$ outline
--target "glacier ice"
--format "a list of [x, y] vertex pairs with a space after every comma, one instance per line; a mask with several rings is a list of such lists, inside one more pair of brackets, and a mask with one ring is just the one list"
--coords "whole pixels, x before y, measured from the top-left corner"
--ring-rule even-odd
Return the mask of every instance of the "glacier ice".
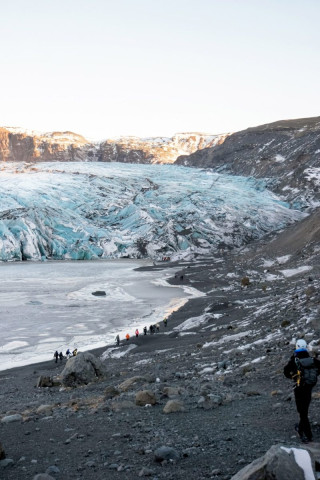
[[189, 251], [195, 253], [207, 253], [221, 246], [240, 246], [273, 230], [280, 229], [304, 216], [300, 211], [291, 209], [289, 205], [269, 191], [265, 180], [218, 174], [208, 170], [170, 165], [147, 165], [91, 162], [21, 164], [16, 163], [2, 164], [0, 168], [0, 261], [55, 259], [85, 259], [148, 256], [155, 259], [181, 251]]

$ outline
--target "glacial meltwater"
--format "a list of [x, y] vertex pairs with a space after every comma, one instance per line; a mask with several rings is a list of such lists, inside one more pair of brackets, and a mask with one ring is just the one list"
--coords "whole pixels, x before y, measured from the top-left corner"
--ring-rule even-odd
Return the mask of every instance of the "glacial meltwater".
[[[142, 331], [143, 327], [160, 321], [171, 312], [184, 304], [187, 298], [201, 293], [191, 288], [172, 287], [165, 281], [175, 273], [171, 268], [160, 272], [148, 271], [135, 271], [136, 268], [150, 264], [146, 261], [122, 259], [124, 260], [30, 262], [8, 263], [0, 263], [0, 370], [53, 359], [53, 355], [56, 350], [65, 353], [68, 348], [82, 351], [112, 343], [118, 333], [123, 340], [126, 333], [133, 335], [136, 328]], [[104, 290], [106, 296], [96, 296], [91, 293]]]

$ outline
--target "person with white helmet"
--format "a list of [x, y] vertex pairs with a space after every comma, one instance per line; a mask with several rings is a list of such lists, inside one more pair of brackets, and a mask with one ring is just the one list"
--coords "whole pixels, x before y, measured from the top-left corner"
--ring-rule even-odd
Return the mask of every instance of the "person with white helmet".
[[311, 401], [312, 389], [315, 385], [317, 381], [317, 377], [320, 372], [320, 361], [317, 359], [310, 356], [307, 347], [307, 342], [303, 339], [298, 339], [296, 342], [296, 348], [288, 363], [284, 368], [284, 375], [295, 382], [294, 391], [296, 405], [300, 418], [299, 423], [295, 425], [295, 429], [298, 433], [302, 442], [306, 443], [312, 441], [313, 439], [311, 428], [308, 416], [309, 408]]

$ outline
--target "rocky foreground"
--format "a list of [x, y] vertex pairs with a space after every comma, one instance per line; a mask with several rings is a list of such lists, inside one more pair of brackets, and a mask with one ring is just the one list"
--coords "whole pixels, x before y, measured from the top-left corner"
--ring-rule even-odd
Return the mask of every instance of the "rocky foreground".
[[[320, 304], [319, 260], [320, 256], [320, 219], [317, 211], [301, 223], [272, 239], [237, 252], [221, 253], [215, 258], [198, 258], [197, 262], [173, 265], [172, 283], [183, 283], [201, 290], [206, 295], [192, 300], [169, 318], [167, 329], [162, 324], [159, 333], [123, 341], [119, 347], [111, 346], [93, 352], [94, 358], [84, 354], [82, 373], [66, 374], [66, 361], [56, 364], [52, 361], [0, 373], [0, 440], [6, 456], [0, 463], [0, 478], [13, 480], [28, 479], [134, 479], [148, 477], [154, 479], [230, 479], [244, 467], [276, 445], [269, 455], [272, 466], [260, 468], [265, 472], [276, 471], [272, 476], [251, 477], [242, 471], [234, 479], [255, 478], [306, 479], [302, 469], [291, 462], [293, 455], [278, 446], [301, 448], [293, 428], [297, 418], [291, 383], [283, 377], [282, 369], [292, 352], [295, 338], [304, 336], [315, 354], [320, 346], [319, 308]], [[316, 386], [310, 412], [315, 441], [311, 444], [313, 467], [320, 461], [320, 389]]]

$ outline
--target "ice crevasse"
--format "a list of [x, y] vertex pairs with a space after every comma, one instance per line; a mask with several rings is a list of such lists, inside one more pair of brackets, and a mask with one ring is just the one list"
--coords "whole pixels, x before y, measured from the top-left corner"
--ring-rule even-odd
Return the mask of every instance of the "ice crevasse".
[[216, 248], [240, 246], [273, 230], [280, 229], [304, 216], [302, 212], [293, 209], [269, 190], [265, 180], [224, 175], [207, 170], [169, 165], [146, 165], [90, 162], [78, 163], [55, 163], [32, 164], [2, 164], [0, 170], [0, 261], [55, 259], [83, 259], [133, 257], [150, 257], [156, 259], [164, 255], [177, 256], [182, 252], [199, 253], [208, 253]]

